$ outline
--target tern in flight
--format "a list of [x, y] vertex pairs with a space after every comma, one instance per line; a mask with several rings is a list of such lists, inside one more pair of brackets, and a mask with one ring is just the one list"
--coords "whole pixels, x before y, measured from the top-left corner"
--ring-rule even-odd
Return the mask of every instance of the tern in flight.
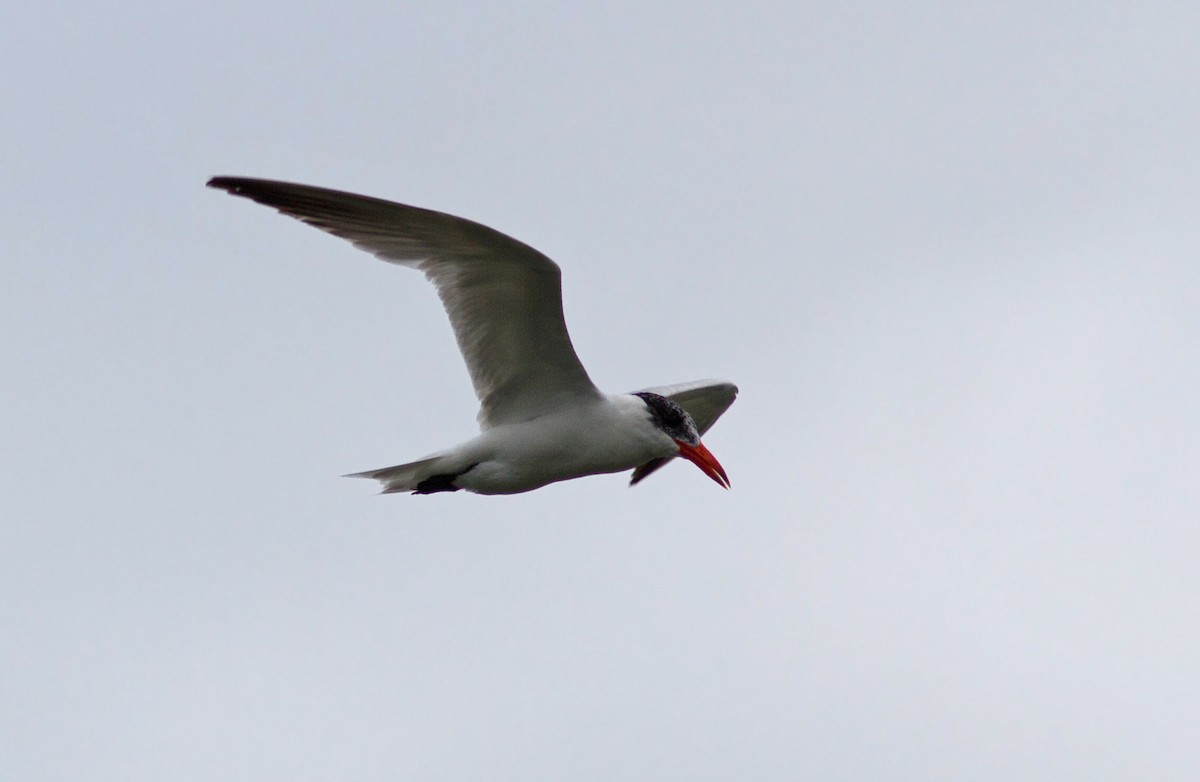
[[734, 401], [738, 389], [729, 382], [705, 380], [623, 394], [604, 394], [593, 384], [572, 347], [562, 312], [560, 267], [537, 250], [484, 225], [439, 212], [307, 185], [238, 177], [214, 177], [207, 185], [255, 201], [346, 240], [386, 261], [420, 270], [434, 284], [447, 312], [481, 406], [478, 416], [481, 434], [461, 444], [410, 463], [349, 475], [380, 481], [384, 493], [411, 492], [418, 494], [463, 490], [483, 494], [512, 494], [587, 475], [633, 470], [631, 486], [679, 455], [690, 461], [721, 486], [729, 488], [727, 473], [699, 439]]

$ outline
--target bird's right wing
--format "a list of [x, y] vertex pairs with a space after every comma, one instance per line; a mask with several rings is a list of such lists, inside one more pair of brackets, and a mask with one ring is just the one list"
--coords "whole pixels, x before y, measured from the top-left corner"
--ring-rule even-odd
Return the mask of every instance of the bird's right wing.
[[563, 318], [559, 266], [535, 249], [484, 225], [443, 213], [349, 193], [292, 183], [236, 177], [215, 177], [207, 185], [258, 202], [348, 241], [384, 260], [421, 270], [434, 284], [446, 310], [481, 405], [479, 420], [482, 428], [529, 420], [555, 408], [601, 397], [574, 351]]
[[[692, 418], [700, 435], [704, 435], [731, 405], [738, 395], [738, 388], [733, 384], [726, 381], [714, 380], [700, 380], [668, 386], [644, 389], [643, 390], [666, 397], [680, 405]], [[636, 484], [666, 464], [674, 457], [653, 460], [636, 468], [632, 474], [631, 485]]]

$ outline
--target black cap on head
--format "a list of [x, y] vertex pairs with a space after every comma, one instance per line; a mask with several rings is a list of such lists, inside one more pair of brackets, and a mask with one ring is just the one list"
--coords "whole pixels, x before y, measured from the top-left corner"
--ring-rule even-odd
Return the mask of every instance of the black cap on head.
[[650, 413], [654, 425], [675, 440], [684, 442], [695, 447], [700, 441], [698, 431], [691, 417], [680, 405], [668, 398], [651, 392], [638, 392], [633, 395], [643, 399]]

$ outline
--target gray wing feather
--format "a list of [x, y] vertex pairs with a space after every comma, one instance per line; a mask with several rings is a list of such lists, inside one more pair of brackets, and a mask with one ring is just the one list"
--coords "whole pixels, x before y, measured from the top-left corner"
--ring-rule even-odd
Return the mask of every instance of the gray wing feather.
[[384, 260], [420, 270], [434, 284], [446, 310], [481, 405], [479, 421], [482, 428], [528, 420], [558, 406], [600, 396], [574, 351], [566, 327], [561, 304], [561, 276], [559, 266], [535, 249], [484, 225], [443, 213], [344, 192], [284, 182], [232, 177], [215, 177], [208, 185], [261, 203], [350, 242]]

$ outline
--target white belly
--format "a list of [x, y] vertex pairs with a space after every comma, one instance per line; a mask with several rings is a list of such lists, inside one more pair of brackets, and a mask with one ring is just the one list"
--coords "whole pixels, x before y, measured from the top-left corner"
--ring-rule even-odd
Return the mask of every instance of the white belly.
[[678, 450], [670, 438], [652, 426], [640, 400], [622, 395], [608, 398], [596, 406], [548, 416], [523, 424], [495, 427], [456, 449], [472, 467], [457, 478], [455, 484], [467, 490], [483, 494], [504, 494], [524, 492], [555, 482], [590, 475], [630, 470], [655, 458], [674, 455]]

